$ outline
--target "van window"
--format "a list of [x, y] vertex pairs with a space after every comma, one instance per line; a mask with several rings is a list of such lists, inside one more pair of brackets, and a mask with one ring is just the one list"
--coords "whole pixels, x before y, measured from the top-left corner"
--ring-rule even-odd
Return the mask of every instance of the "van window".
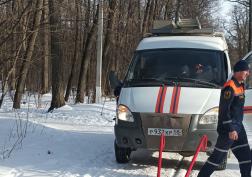
[[132, 81], [132, 83], [136, 83], [138, 81], [144, 84], [144, 81], [148, 82], [148, 79], [165, 80], [174, 80], [179, 81], [184, 78], [193, 79], [184, 81], [187, 85], [191, 82], [195, 84], [194, 80], [199, 80], [215, 84], [221, 86], [223, 85], [226, 79], [226, 76], [224, 64], [224, 57], [223, 52], [219, 51], [208, 50], [194, 49], [156, 49], [154, 50], [149, 50], [137, 51], [133, 59], [126, 77], [126, 82], [129, 83]]

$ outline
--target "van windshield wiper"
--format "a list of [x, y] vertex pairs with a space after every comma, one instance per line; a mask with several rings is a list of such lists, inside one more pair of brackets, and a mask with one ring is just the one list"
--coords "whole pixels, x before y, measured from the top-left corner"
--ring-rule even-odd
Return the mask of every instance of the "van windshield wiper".
[[180, 80], [187, 81], [192, 81], [196, 84], [197, 82], [197, 84], [201, 84], [211, 86], [215, 88], [221, 87], [220, 86], [214, 83], [213, 83], [206, 81], [198, 79], [188, 78], [186, 78], [182, 77], [184, 78], [179, 78]]
[[179, 77], [171, 77], [167, 76], [169, 77], [164, 77], [165, 80], [171, 80], [173, 82], [179, 82], [183, 81], [181, 82], [191, 81], [195, 83], [195, 84], [199, 84], [207, 86], [210, 86], [216, 88], [220, 87], [219, 85], [206, 81], [198, 79], [191, 78]]
[[175, 85], [175, 82], [171, 80], [162, 79], [156, 78], [143, 78], [139, 79], [132, 79], [128, 80], [128, 82], [141, 83], [146, 82], [144, 83], [149, 82], [157, 82], [161, 84], [164, 84]]

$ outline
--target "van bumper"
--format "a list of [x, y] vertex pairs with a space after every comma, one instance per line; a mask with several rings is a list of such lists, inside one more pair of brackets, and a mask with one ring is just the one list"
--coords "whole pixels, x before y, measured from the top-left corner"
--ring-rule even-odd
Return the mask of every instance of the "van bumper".
[[[119, 121], [114, 127], [114, 131], [117, 145], [120, 147], [129, 148], [135, 150], [140, 148], [152, 150], [159, 150], [160, 136], [148, 135], [146, 131], [147, 127], [142, 127], [142, 123], [141, 119], [135, 119], [138, 120], [134, 123]], [[199, 143], [202, 136], [207, 134], [208, 140], [208, 146], [207, 151], [212, 151], [215, 145], [216, 141], [218, 135], [216, 129], [216, 125], [208, 126], [198, 126], [198, 116], [195, 115], [191, 120], [190, 126], [187, 133], [183, 138], [179, 140], [180, 144], [178, 147], [178, 137], [166, 136], [165, 139], [166, 145], [164, 151], [171, 152], [191, 152], [195, 151]]]
[[[159, 144], [154, 144], [151, 146], [147, 147], [146, 138], [143, 133], [140, 129], [132, 128], [121, 127], [119, 126], [115, 126], [114, 128], [117, 145], [121, 147], [130, 148], [133, 150], [139, 149], [140, 148], [154, 150], [159, 150]], [[182, 148], [178, 149], [170, 148], [165, 148], [164, 151], [175, 152], [188, 152], [195, 151], [200, 141], [200, 140], [203, 135], [207, 135], [208, 139], [207, 146], [207, 151], [210, 151], [214, 148], [218, 134], [217, 134], [216, 130], [199, 130], [201, 129], [188, 133], [188, 134], [182, 147]], [[166, 143], [172, 144], [171, 140], [170, 142], [170, 137], [166, 137]], [[157, 139], [160, 139], [160, 136], [156, 136]]]

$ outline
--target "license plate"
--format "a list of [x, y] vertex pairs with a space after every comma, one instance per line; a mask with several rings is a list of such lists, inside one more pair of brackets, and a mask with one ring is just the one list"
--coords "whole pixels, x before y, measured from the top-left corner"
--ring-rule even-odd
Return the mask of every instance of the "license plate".
[[155, 128], [148, 128], [148, 135], [153, 135], [160, 136], [162, 132], [163, 133], [164, 131], [164, 135], [167, 136], [182, 136], [182, 129], [171, 129]]

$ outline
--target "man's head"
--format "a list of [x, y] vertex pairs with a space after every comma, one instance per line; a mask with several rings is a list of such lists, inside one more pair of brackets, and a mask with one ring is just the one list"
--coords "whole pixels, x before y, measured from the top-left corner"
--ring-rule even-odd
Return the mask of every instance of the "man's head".
[[196, 64], [195, 67], [196, 74], [199, 74], [203, 72], [203, 67], [205, 67], [201, 64]]
[[238, 82], [242, 82], [246, 80], [247, 76], [249, 76], [249, 67], [248, 63], [244, 60], [241, 60], [239, 61], [235, 64], [233, 68], [234, 72], [234, 76], [237, 80]]

